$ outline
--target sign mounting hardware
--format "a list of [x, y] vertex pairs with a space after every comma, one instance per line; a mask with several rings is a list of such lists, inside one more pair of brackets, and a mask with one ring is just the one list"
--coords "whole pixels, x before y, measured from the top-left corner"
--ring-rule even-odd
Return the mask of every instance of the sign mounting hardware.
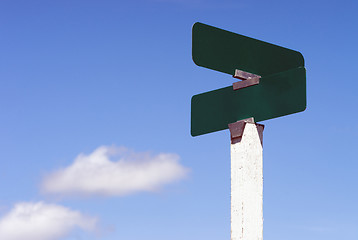
[[236, 90], [259, 84], [261, 76], [251, 73], [236, 69], [233, 77], [239, 79], [243, 80], [233, 83], [233, 90]]
[[[255, 123], [254, 118], [251, 117], [251, 118], [244, 119], [233, 123], [228, 124], [229, 130], [230, 130], [231, 140], [232, 144], [241, 140], [245, 127], [246, 123], [249, 123], [256, 124], [257, 127], [262, 128], [262, 132], [264, 128], [264, 125]], [[262, 142], [261, 143], [262, 145]]]

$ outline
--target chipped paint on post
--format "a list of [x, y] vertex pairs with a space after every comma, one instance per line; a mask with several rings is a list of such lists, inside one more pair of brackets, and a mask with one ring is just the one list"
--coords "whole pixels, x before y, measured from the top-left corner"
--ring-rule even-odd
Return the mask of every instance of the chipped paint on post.
[[231, 240], [263, 240], [263, 149], [262, 145], [263, 129], [262, 125], [251, 123], [246, 123], [242, 137], [232, 142], [231, 147]]

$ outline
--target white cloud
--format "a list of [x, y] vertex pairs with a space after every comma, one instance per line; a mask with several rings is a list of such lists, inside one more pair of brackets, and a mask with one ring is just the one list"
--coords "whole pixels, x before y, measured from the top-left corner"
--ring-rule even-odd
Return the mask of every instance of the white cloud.
[[80, 212], [71, 210], [62, 206], [51, 204], [46, 204], [42, 202], [33, 203], [29, 202], [23, 202], [16, 204], [12, 210], [0, 219], [0, 239], [7, 240], [22, 240], [26, 239], [43, 240], [55, 240], [66, 235], [76, 228], [88, 231], [91, 231], [95, 229], [97, 220], [94, 218], [83, 216]]
[[[89, 155], [82, 154], [78, 155], [72, 164], [65, 168], [56, 171], [48, 175], [44, 180], [42, 184], [42, 190], [47, 193], [66, 195], [125, 195], [142, 191], [156, 191], [164, 185], [185, 178], [189, 170], [179, 164], [179, 156], [175, 154], [165, 153], [154, 155], [146, 153], [134, 153], [124, 148], [101, 146]], [[113, 156], [117, 159], [112, 160]]]

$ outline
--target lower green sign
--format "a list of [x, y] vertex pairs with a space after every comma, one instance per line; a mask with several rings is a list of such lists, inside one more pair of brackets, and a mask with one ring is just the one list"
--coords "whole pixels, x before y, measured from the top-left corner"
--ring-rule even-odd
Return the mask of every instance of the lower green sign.
[[227, 129], [229, 124], [247, 118], [254, 117], [255, 121], [257, 122], [299, 112], [304, 111], [306, 107], [306, 74], [304, 66], [286, 71], [262, 77], [258, 85], [248, 87], [237, 90], [233, 90], [232, 86], [196, 95], [192, 97], [191, 104], [191, 135], [196, 136], [221, 130]]

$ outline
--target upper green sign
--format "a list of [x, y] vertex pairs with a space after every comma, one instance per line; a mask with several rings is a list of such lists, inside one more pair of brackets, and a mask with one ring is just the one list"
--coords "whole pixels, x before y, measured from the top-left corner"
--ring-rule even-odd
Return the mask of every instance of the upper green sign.
[[303, 56], [299, 52], [275, 45], [238, 34], [200, 23], [195, 23], [192, 30], [192, 54], [193, 60], [197, 65], [232, 75], [234, 75], [236, 69], [259, 75], [263, 77], [272, 74], [285, 71], [290, 69], [304, 66], [304, 61]]

